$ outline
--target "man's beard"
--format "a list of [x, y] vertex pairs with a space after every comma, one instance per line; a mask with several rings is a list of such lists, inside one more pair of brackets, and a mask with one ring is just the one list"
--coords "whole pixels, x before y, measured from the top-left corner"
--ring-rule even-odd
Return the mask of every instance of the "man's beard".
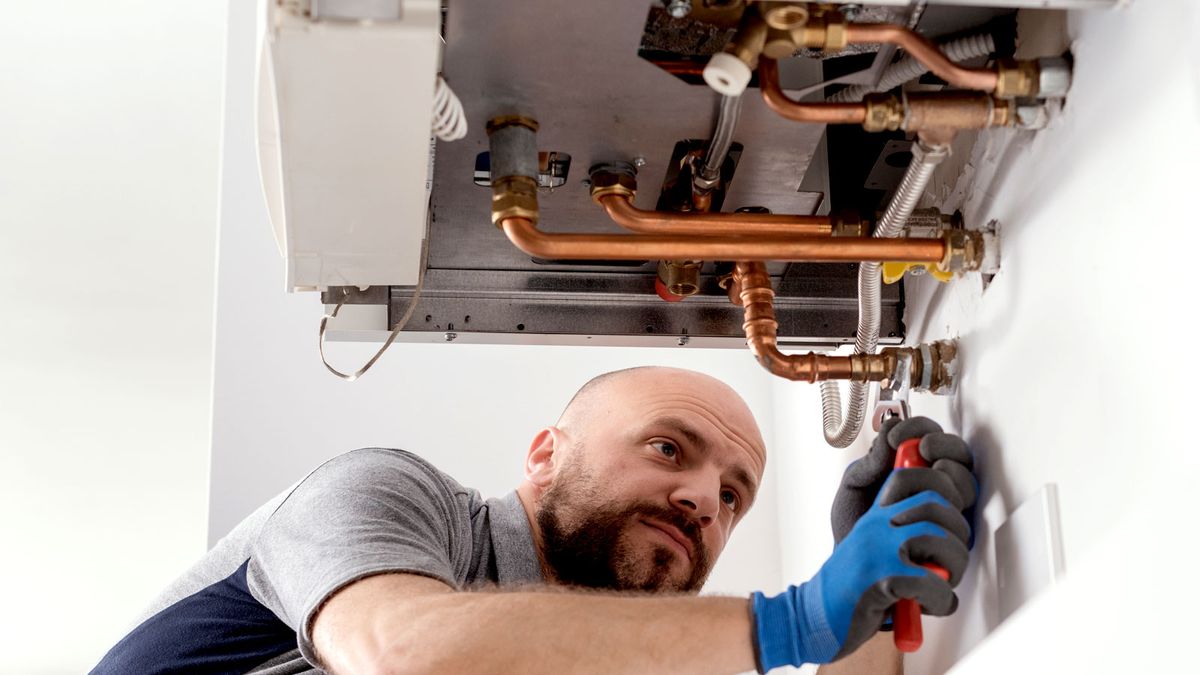
[[[544, 559], [559, 582], [569, 585], [603, 589], [633, 591], [698, 591], [710, 573], [711, 563], [697, 524], [676, 510], [645, 502], [622, 505], [600, 505], [597, 492], [589, 474], [580, 467], [567, 467], [542, 498], [536, 519], [542, 535]], [[666, 546], [653, 546], [651, 558], [639, 557], [625, 532], [643, 518], [676, 526], [692, 544], [692, 567], [690, 576], [682, 582], [671, 578], [672, 560], [678, 554]]]

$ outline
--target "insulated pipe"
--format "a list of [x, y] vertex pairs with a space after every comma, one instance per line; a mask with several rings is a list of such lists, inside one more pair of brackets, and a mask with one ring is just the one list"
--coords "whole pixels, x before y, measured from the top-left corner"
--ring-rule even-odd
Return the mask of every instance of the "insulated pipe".
[[758, 64], [759, 84], [763, 98], [769, 108], [784, 118], [802, 122], [832, 124], [864, 124], [867, 119], [867, 107], [865, 103], [838, 103], [822, 102], [806, 103], [794, 101], [785, 95], [779, 85], [778, 66], [775, 60], [761, 57]]
[[890, 354], [835, 356], [812, 353], [792, 355], [784, 355], [777, 349], [777, 333], [778, 327], [773, 308], [774, 293], [764, 263], [741, 261], [736, 264], [734, 275], [735, 282], [730, 290], [731, 301], [741, 305], [746, 313], [743, 326], [749, 347], [761, 365], [774, 375], [792, 380], [811, 382], [834, 380], [851, 380], [857, 383], [884, 380], [892, 374], [896, 365], [895, 356]]
[[597, 197], [597, 201], [617, 225], [634, 232], [646, 234], [712, 236], [804, 236], [813, 237], [830, 236], [833, 230], [831, 219], [827, 216], [813, 216], [749, 213], [703, 212], [663, 212], [642, 210], [633, 205], [631, 197], [621, 194], [608, 194]]
[[937, 45], [919, 34], [905, 27], [892, 24], [850, 23], [845, 26], [847, 42], [851, 44], [876, 43], [885, 43], [897, 45], [939, 77], [954, 86], [988, 92], [995, 92], [1000, 77], [995, 70], [967, 68], [957, 65], [946, 56]]
[[[877, 226], [873, 236], [880, 241], [895, 241], [924, 192], [935, 169], [949, 153], [949, 145], [928, 146], [920, 142], [913, 145], [913, 157], [901, 182]], [[859, 434], [868, 404], [868, 391], [865, 383], [851, 382], [847, 398], [847, 408], [843, 416], [840, 389], [836, 382], [821, 385], [822, 414], [825, 439], [832, 446], [842, 448], [849, 446]], [[856, 333], [855, 352], [861, 354], [873, 354], [877, 346], [880, 326], [880, 268], [877, 263], [860, 263], [858, 274], [859, 319]]]
[[941, 262], [946, 255], [947, 243], [944, 239], [882, 239], [866, 237], [822, 238], [747, 237], [678, 235], [674, 236], [547, 233], [538, 229], [528, 217], [510, 216], [498, 218], [498, 223], [512, 243], [531, 256], [558, 260], [720, 260], [834, 262], [855, 262], [870, 261]]

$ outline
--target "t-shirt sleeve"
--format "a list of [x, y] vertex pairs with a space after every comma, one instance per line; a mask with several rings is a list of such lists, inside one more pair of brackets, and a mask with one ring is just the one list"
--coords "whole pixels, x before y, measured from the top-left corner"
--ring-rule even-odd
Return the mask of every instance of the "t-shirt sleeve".
[[398, 450], [371, 448], [349, 452], [322, 465], [297, 486], [265, 524], [251, 547], [247, 581], [253, 595], [296, 631], [303, 655], [315, 664], [309, 625], [322, 604], [340, 588], [363, 577], [386, 572], [414, 573], [438, 579], [456, 589], [465, 576], [469, 557], [462, 544], [470, 542], [469, 516], [455, 495], [463, 489], [416, 455]]

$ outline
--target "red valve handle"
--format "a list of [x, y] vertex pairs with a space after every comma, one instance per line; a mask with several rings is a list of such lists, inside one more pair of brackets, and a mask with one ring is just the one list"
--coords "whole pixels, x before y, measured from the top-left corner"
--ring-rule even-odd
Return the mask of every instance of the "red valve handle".
[[[893, 609], [894, 644], [901, 652], [914, 652], [919, 649], [923, 641], [920, 605], [913, 599], [904, 598], [897, 601]], [[919, 468], [928, 466], [919, 453], [920, 437], [903, 441], [898, 448], [894, 468]], [[949, 577], [948, 571], [939, 566], [930, 564], [921, 565], [946, 581]]]

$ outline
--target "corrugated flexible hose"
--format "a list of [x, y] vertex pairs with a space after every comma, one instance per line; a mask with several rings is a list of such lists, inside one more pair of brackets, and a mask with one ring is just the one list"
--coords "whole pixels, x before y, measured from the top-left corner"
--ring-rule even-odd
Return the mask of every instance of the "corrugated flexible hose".
[[[918, 142], [913, 145], [913, 157], [896, 192], [873, 233], [874, 237], [893, 238], [899, 235], [925, 190], [934, 170], [949, 154], [949, 145], [927, 146]], [[842, 448], [849, 446], [857, 438], [865, 418], [868, 399], [868, 383], [850, 382], [847, 406], [843, 415], [840, 387], [838, 381], [823, 381], [821, 387], [822, 415], [825, 439], [831, 446]], [[860, 263], [858, 274], [859, 317], [855, 345], [855, 353], [870, 354], [876, 351], [880, 326], [880, 263]]]

